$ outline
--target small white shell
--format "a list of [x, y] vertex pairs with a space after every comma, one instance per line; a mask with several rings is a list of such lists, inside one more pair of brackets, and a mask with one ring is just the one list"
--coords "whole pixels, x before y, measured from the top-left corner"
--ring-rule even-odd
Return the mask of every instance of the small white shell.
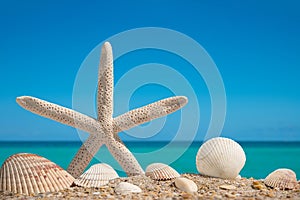
[[236, 188], [237, 187], [233, 185], [223, 184], [224, 185], [220, 185], [219, 188], [225, 190], [235, 190]]
[[285, 189], [293, 189], [296, 187], [297, 183], [296, 175], [295, 172], [289, 169], [287, 169], [281, 168], [283, 169], [278, 169], [269, 174], [265, 179], [264, 182], [266, 185], [274, 188]]
[[181, 190], [189, 193], [197, 192], [198, 188], [196, 184], [191, 180], [183, 177], [179, 177], [175, 179], [175, 186]]
[[176, 170], [169, 166], [165, 164], [161, 163], [154, 163], [147, 166], [146, 170], [145, 175], [150, 177], [151, 179], [156, 180], [168, 180], [174, 178], [181, 176], [180, 175]]
[[0, 191], [9, 191], [14, 193], [25, 194], [27, 195], [32, 194], [50, 192], [56, 192], [64, 189], [70, 187], [74, 179], [69, 173], [54, 163], [43, 157], [34, 154], [24, 153], [20, 153], [11, 156], [5, 160], [1, 168], [0, 173]]
[[196, 158], [196, 162], [197, 170], [202, 174], [214, 177], [235, 179], [239, 174], [245, 163], [246, 159], [245, 153], [240, 145], [234, 141], [230, 139], [221, 137], [217, 137], [207, 141], [202, 145], [198, 151]]
[[97, 164], [93, 165], [84, 173], [74, 181], [74, 185], [80, 186], [83, 187], [99, 187], [106, 184], [111, 180], [119, 177], [116, 171], [109, 165], [104, 163], [99, 163], [101, 164]]
[[140, 193], [142, 191], [140, 187], [137, 186], [127, 182], [120, 182], [115, 188], [115, 192], [119, 194], [137, 193]]

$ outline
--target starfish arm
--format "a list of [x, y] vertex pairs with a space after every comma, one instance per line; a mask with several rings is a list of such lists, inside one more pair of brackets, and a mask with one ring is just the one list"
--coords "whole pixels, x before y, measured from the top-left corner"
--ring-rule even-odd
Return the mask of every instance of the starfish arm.
[[98, 87], [97, 100], [98, 120], [101, 122], [105, 121], [105, 123], [111, 122], [112, 118], [113, 106], [113, 59], [112, 48], [110, 44], [111, 43], [105, 42], [102, 48], [101, 54], [99, 71], [98, 76]]
[[145, 106], [132, 110], [126, 113], [115, 118], [114, 117], [113, 126], [113, 132], [116, 138], [117, 133], [132, 128], [141, 124], [152, 120], [158, 118], [162, 117], [176, 111], [186, 105], [188, 101], [187, 97], [183, 96], [174, 96], [176, 97], [172, 97], [161, 100]]
[[125, 145], [123, 141], [121, 139], [118, 134], [118, 132], [114, 132], [113, 135], [114, 139], [118, 142], [124, 145]]
[[93, 134], [88, 137], [88, 138], [80, 148], [73, 159], [72, 160], [68, 167], [67, 171], [75, 178], [78, 178], [84, 171], [88, 165], [91, 161], [94, 156], [98, 151], [103, 144], [104, 144], [102, 138], [99, 137], [95, 134]]
[[108, 142], [106, 144], [107, 147], [110, 152], [120, 165], [125, 172], [126, 172], [127, 176], [141, 175], [145, 173], [144, 172], [140, 165], [132, 153], [122, 144], [116, 141], [115, 139], [111, 138], [110, 138]]
[[90, 133], [97, 133], [98, 127], [99, 127], [98, 123], [95, 119], [75, 111], [58, 105], [53, 103], [48, 102], [34, 97], [26, 96], [17, 97], [16, 101], [19, 105], [25, 109], [30, 111], [38, 115], [54, 120], [66, 125], [68, 125], [77, 128]]

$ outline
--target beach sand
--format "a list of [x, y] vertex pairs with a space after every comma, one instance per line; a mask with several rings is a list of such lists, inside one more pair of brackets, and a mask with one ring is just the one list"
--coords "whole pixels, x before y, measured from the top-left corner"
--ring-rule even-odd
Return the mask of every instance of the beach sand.
[[[44, 193], [27, 196], [17, 194], [13, 194], [9, 192], [0, 192], [0, 199], [245, 199], [249, 200], [260, 199], [300, 199], [300, 183], [298, 182], [297, 187], [292, 190], [283, 190], [273, 189], [265, 186], [261, 180], [256, 180], [252, 178], [248, 179], [244, 178], [234, 180], [230, 180], [208, 177], [197, 174], [182, 174], [183, 177], [193, 180], [197, 184], [198, 188], [197, 193], [187, 193], [182, 191], [175, 187], [174, 180], [162, 181], [156, 181], [144, 176], [136, 176], [123, 178], [119, 178], [112, 180], [106, 185], [99, 188], [90, 188], [72, 187], [59, 192], [51, 193]], [[115, 193], [114, 189], [118, 183], [122, 182], [122, 181], [131, 183], [137, 185], [142, 189], [142, 193], [134, 193], [123, 195]]]

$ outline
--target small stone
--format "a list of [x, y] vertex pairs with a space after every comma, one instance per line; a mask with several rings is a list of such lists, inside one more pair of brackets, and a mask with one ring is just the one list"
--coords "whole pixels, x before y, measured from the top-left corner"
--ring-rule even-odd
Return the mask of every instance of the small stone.
[[262, 190], [263, 188], [263, 186], [261, 185], [252, 185], [252, 188], [255, 189]]
[[275, 197], [275, 194], [271, 191], [270, 191], [267, 196], [273, 198]]
[[227, 194], [226, 192], [225, 197], [230, 198], [235, 198], [236, 196], [232, 194], [228, 193]]
[[223, 199], [221, 195], [215, 195], [214, 194], [213, 199]]
[[175, 179], [175, 186], [181, 190], [189, 193], [197, 192], [198, 188], [196, 184], [191, 180], [186, 178], [180, 177], [179, 177]]
[[256, 185], [260, 185], [262, 183], [258, 181], [253, 181], [253, 183], [251, 184]]
[[192, 199], [193, 196], [191, 195], [193, 194], [185, 193], [181, 195], [183, 199]]
[[266, 186], [262, 183], [259, 181], [253, 181], [252, 186], [252, 188], [260, 190], [266, 189]]
[[99, 195], [101, 193], [99, 192], [94, 192], [93, 195]]
[[145, 188], [150, 191], [155, 189], [153, 185], [149, 185]]
[[221, 189], [228, 190], [234, 190], [237, 188], [233, 185], [222, 185], [218, 187]]

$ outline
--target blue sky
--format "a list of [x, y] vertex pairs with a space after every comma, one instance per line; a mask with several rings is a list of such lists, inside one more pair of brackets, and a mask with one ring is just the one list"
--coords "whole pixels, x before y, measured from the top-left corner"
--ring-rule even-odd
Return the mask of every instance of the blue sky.
[[[83, 61], [92, 49], [107, 38], [126, 30], [144, 27], [162, 27], [178, 31], [192, 38], [202, 45], [217, 65], [225, 85], [227, 100], [227, 113], [222, 135], [238, 140], [257, 140], [300, 141], [300, 24], [299, 1], [228, 1], [224, 2], [212, 1], [132, 1], [128, 2], [116, 1], [91, 1], [87, 4], [82, 1], [0, 1], [0, 58], [1, 76], [0, 80], [1, 140], [79, 140], [76, 130], [53, 121], [39, 117], [24, 110], [16, 104], [15, 97], [23, 95], [31, 95], [72, 108], [72, 99], [73, 85], [78, 71]], [[194, 76], [191, 68], [183, 68], [184, 62], [166, 53], [149, 50], [126, 55], [115, 62], [115, 77], [120, 77], [137, 63], [141, 64], [149, 62], [163, 62], [181, 71], [190, 81], [201, 100], [201, 122], [196, 139], [201, 140], [210, 120], [209, 96], [201, 77]], [[157, 85], [146, 85], [135, 92], [130, 101], [133, 108], [172, 95], [168, 89]], [[170, 116], [167, 120], [168, 127], [151, 140], [171, 140], [178, 123], [180, 112]], [[122, 134], [125, 139], [134, 139]], [[163, 59], [154, 60], [155, 55]]]

